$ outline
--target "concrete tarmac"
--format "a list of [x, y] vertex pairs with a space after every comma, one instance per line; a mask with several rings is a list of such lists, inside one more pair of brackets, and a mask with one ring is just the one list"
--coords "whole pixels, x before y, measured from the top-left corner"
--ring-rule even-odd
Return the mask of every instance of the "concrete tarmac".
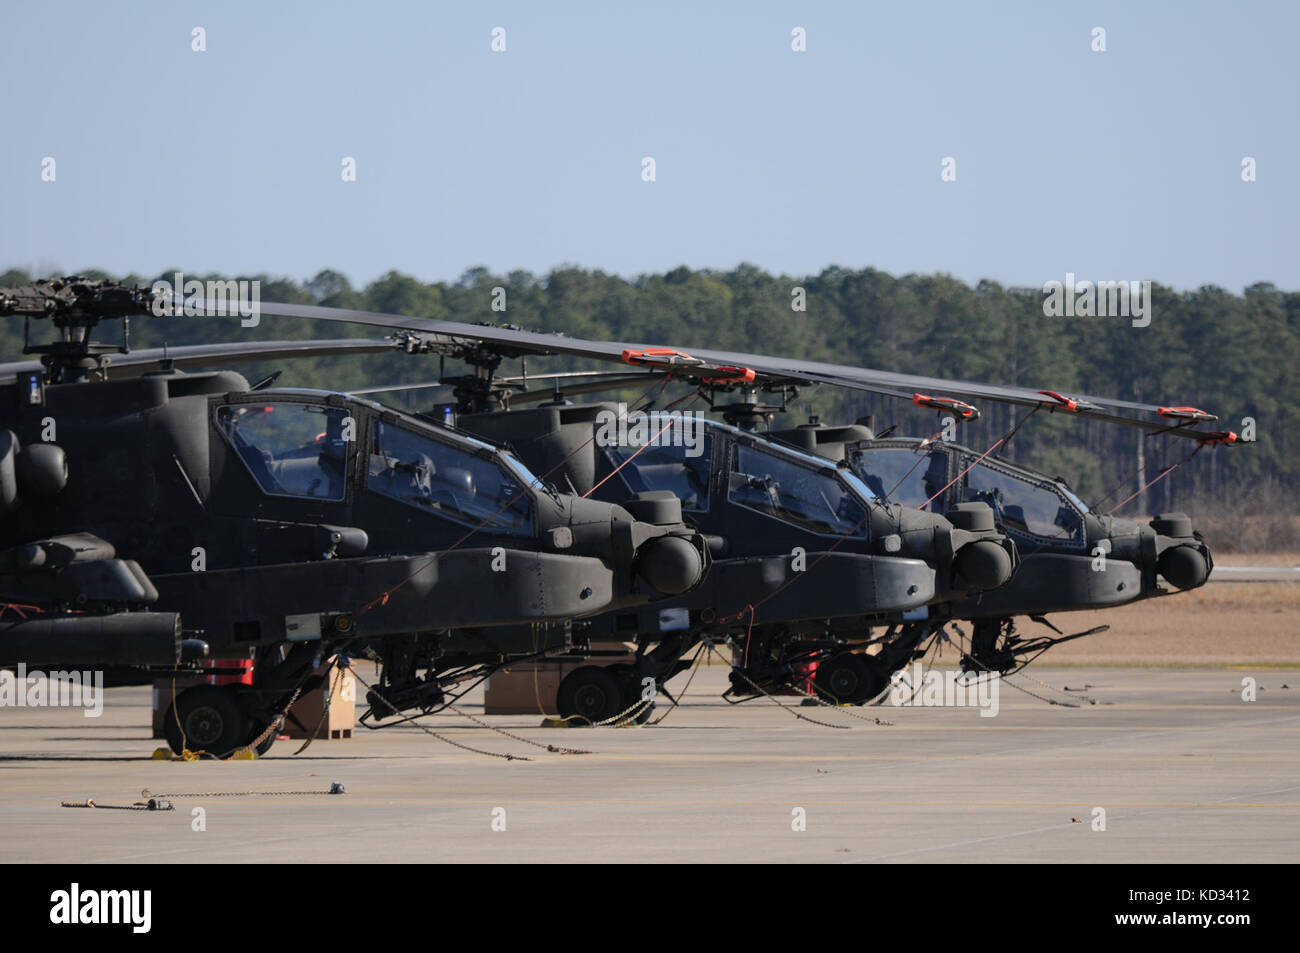
[[1212, 570], [1208, 582], [1300, 582], [1300, 566], [1223, 566], [1215, 565]]
[[[1300, 832], [1300, 670], [1035, 668], [1000, 685], [998, 715], [984, 718], [975, 708], [809, 708], [788, 697], [731, 706], [720, 700], [726, 669], [701, 667], [682, 704], [655, 727], [543, 730], [538, 716], [489, 716], [485, 722], [536, 743], [587, 749], [591, 754], [555, 754], [446, 713], [422, 722], [448, 741], [533, 759], [510, 761], [461, 750], [410, 725], [318, 743], [294, 758], [298, 742], [280, 741], [257, 762], [151, 761], [149, 688], [110, 689], [102, 717], [86, 719], [78, 709], [0, 708], [0, 859], [9, 862], [457, 862], [810, 862], [878, 864], [912, 862], [1295, 862]], [[144, 789], [175, 796], [172, 813], [64, 808], [61, 800], [130, 805]], [[214, 792], [326, 791], [335, 780], [346, 786], [346, 795], [214, 796]], [[481, 693], [467, 697], [460, 709], [481, 718]], [[1256, 678], [1256, 701], [1241, 698], [1246, 677]], [[1078, 706], [1053, 705], [1027, 692]]]

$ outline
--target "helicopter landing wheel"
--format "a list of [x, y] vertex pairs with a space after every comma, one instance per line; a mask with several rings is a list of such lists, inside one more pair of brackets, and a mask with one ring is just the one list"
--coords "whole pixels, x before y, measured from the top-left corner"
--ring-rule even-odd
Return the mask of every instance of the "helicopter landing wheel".
[[577, 716], [593, 724], [613, 718], [624, 710], [624, 690], [619, 680], [604, 667], [592, 665], [586, 665], [576, 669], [563, 679], [558, 690], [557, 705], [561, 716], [567, 718]]
[[[608, 671], [618, 679], [623, 691], [622, 703], [620, 712], [635, 708], [640, 705], [644, 687], [642, 680], [651, 676], [639, 676], [633, 666], [625, 664], [608, 666]], [[654, 699], [640, 707], [635, 716], [628, 719], [629, 723], [644, 724], [652, 717], [655, 707]], [[658, 685], [656, 680], [655, 691], [657, 697]]]
[[[270, 721], [259, 722], [254, 720], [246, 742], [244, 746], [250, 746], [267, 727]], [[260, 757], [266, 754], [275, 742], [277, 733], [273, 730], [263, 742], [252, 749]]]
[[886, 681], [863, 655], [848, 652], [819, 663], [814, 680], [814, 685], [819, 695], [835, 703], [861, 705], [876, 697], [885, 687]]
[[200, 685], [182, 691], [166, 714], [164, 724], [167, 741], [173, 752], [180, 755], [186, 747], [193, 752], [205, 752], [223, 758], [255, 737], [249, 734], [249, 721], [238, 705], [235, 693], [228, 688]]

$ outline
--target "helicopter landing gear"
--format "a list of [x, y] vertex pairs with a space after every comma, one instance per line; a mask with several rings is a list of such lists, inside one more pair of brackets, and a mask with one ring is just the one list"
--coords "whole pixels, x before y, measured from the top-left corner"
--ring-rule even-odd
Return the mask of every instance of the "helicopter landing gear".
[[[253, 747], [253, 751], [260, 757], [266, 754], [273, 745], [276, 739], [277, 732], [271, 732], [262, 742]], [[253, 720], [247, 743], [250, 747], [269, 725], [270, 721], [260, 722]]]
[[[270, 718], [245, 711], [247, 700], [234, 686], [219, 686], [199, 685], [182, 691], [164, 717], [165, 736], [174, 754], [182, 754], [186, 748], [193, 752], [206, 752], [222, 759], [243, 748], [252, 746], [270, 724]], [[277, 739], [275, 733], [271, 733], [253, 748], [258, 757], [266, 754]]]
[[819, 695], [835, 703], [861, 705], [873, 699], [883, 691], [888, 681], [866, 655], [850, 652], [846, 652], [819, 663], [814, 680], [814, 687]]
[[165, 716], [165, 732], [168, 743], [174, 753], [181, 754], [187, 749], [224, 757], [255, 739], [257, 733], [250, 733], [251, 723], [239, 704], [237, 694], [229, 687], [198, 685], [181, 692]]
[[624, 680], [618, 678], [608, 667], [585, 665], [576, 669], [564, 678], [559, 687], [557, 699], [557, 706], [561, 717], [580, 717], [592, 725], [616, 717], [629, 706], [625, 703], [629, 691]]
[[[924, 654], [920, 647], [937, 629], [936, 622], [924, 621], [899, 626], [891, 625], [885, 633], [868, 641], [861, 637], [851, 641], [824, 636], [807, 638], [778, 638], [789, 633], [755, 633], [745, 662], [734, 666], [730, 676], [731, 686], [723, 695], [739, 698], [768, 694], [807, 694], [802, 687], [811, 663], [817, 664], [812, 687], [819, 698], [840, 704], [865, 705], [878, 698], [891, 682], [894, 673]], [[880, 647], [875, 655], [860, 650], [873, 642]]]
[[1015, 667], [1017, 663], [1014, 647], [1019, 640], [1015, 633], [1014, 619], [981, 619], [973, 622], [970, 653], [963, 656], [962, 667], [968, 671], [1005, 673]]
[[[616, 664], [607, 668], [618, 680], [623, 691], [621, 712], [636, 709], [635, 714], [629, 716], [629, 722], [637, 724], [645, 724], [653, 714], [655, 706], [654, 698], [658, 691], [658, 682], [650, 676], [643, 674], [639, 675], [635, 667], [628, 664]], [[651, 687], [654, 693], [646, 704], [641, 704], [647, 687]], [[646, 679], [654, 682], [653, 686], [646, 686]]]

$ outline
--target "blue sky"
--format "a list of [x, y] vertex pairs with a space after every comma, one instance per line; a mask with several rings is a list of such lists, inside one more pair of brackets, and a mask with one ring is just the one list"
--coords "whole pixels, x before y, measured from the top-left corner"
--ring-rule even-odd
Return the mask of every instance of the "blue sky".
[[[0, 110], [6, 142], [0, 153], [0, 266], [154, 272], [167, 268], [305, 278], [328, 266], [363, 284], [393, 267], [425, 280], [454, 279], [470, 266], [543, 272], [565, 262], [627, 275], [685, 266], [727, 269], [743, 261], [798, 276], [835, 264], [1036, 286], [1072, 271], [1084, 279], [1155, 280], [1182, 289], [1215, 283], [1236, 291], [1257, 280], [1300, 289], [1300, 125], [1296, 121], [1298, 5], [1278, 3], [534, 3], [7, 3], [0, 15]], [[340, 181], [342, 157], [357, 159], [357, 182]], [[957, 159], [957, 182], [941, 182], [941, 159]], [[1242, 157], [1257, 159], [1258, 181], [1241, 181]], [[507, 52], [491, 52], [491, 30], [505, 27]], [[206, 29], [207, 52], [191, 51], [192, 27]], [[791, 51], [791, 29], [806, 29], [807, 52]], [[55, 157], [57, 181], [40, 181], [43, 157]], [[655, 157], [657, 181], [641, 181], [642, 157]], [[1095, 26], [1106, 28], [1107, 52], [1089, 49]]]

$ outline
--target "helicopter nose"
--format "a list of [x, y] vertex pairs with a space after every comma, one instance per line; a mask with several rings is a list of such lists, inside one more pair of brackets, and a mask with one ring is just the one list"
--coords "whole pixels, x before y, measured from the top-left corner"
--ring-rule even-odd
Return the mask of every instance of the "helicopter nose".
[[1167, 550], [1161, 554], [1157, 562], [1157, 571], [1172, 585], [1181, 590], [1187, 590], [1199, 587], [1207, 581], [1209, 574], [1208, 561], [1202, 552], [1192, 546], [1177, 546]]
[[956, 578], [966, 588], [981, 590], [995, 589], [1007, 583], [1011, 578], [1015, 567], [1010, 548], [1003, 538], [987, 538], [996, 532], [995, 518], [992, 509], [983, 503], [970, 502], [958, 504], [950, 508], [946, 515], [956, 530], [984, 534], [984, 538], [973, 539], [959, 546], [955, 555], [953, 565]]
[[637, 559], [637, 572], [659, 591], [667, 595], [677, 595], [692, 589], [700, 580], [704, 571], [704, 562], [700, 551], [687, 540], [677, 536], [666, 536], [650, 540], [642, 546]]
[[1160, 514], [1150, 521], [1150, 525], [1157, 538], [1157, 555], [1155, 565], [1157, 572], [1174, 587], [1180, 590], [1194, 589], [1206, 583], [1212, 567], [1208, 547], [1194, 535], [1191, 519], [1182, 513]]
[[[638, 548], [635, 559], [636, 572], [660, 592], [666, 595], [678, 595], [691, 589], [701, 581], [705, 570], [704, 545], [696, 545], [691, 541], [698, 538], [693, 532], [690, 539], [680, 533], [647, 538]], [[629, 513], [640, 522], [656, 527], [670, 527], [685, 530], [682, 518], [680, 498], [667, 491], [645, 491], [623, 504]]]
[[970, 588], [985, 590], [998, 588], [1009, 581], [1014, 567], [1011, 557], [1006, 548], [991, 540], [978, 540], [962, 546], [955, 556], [954, 568], [959, 579]]

